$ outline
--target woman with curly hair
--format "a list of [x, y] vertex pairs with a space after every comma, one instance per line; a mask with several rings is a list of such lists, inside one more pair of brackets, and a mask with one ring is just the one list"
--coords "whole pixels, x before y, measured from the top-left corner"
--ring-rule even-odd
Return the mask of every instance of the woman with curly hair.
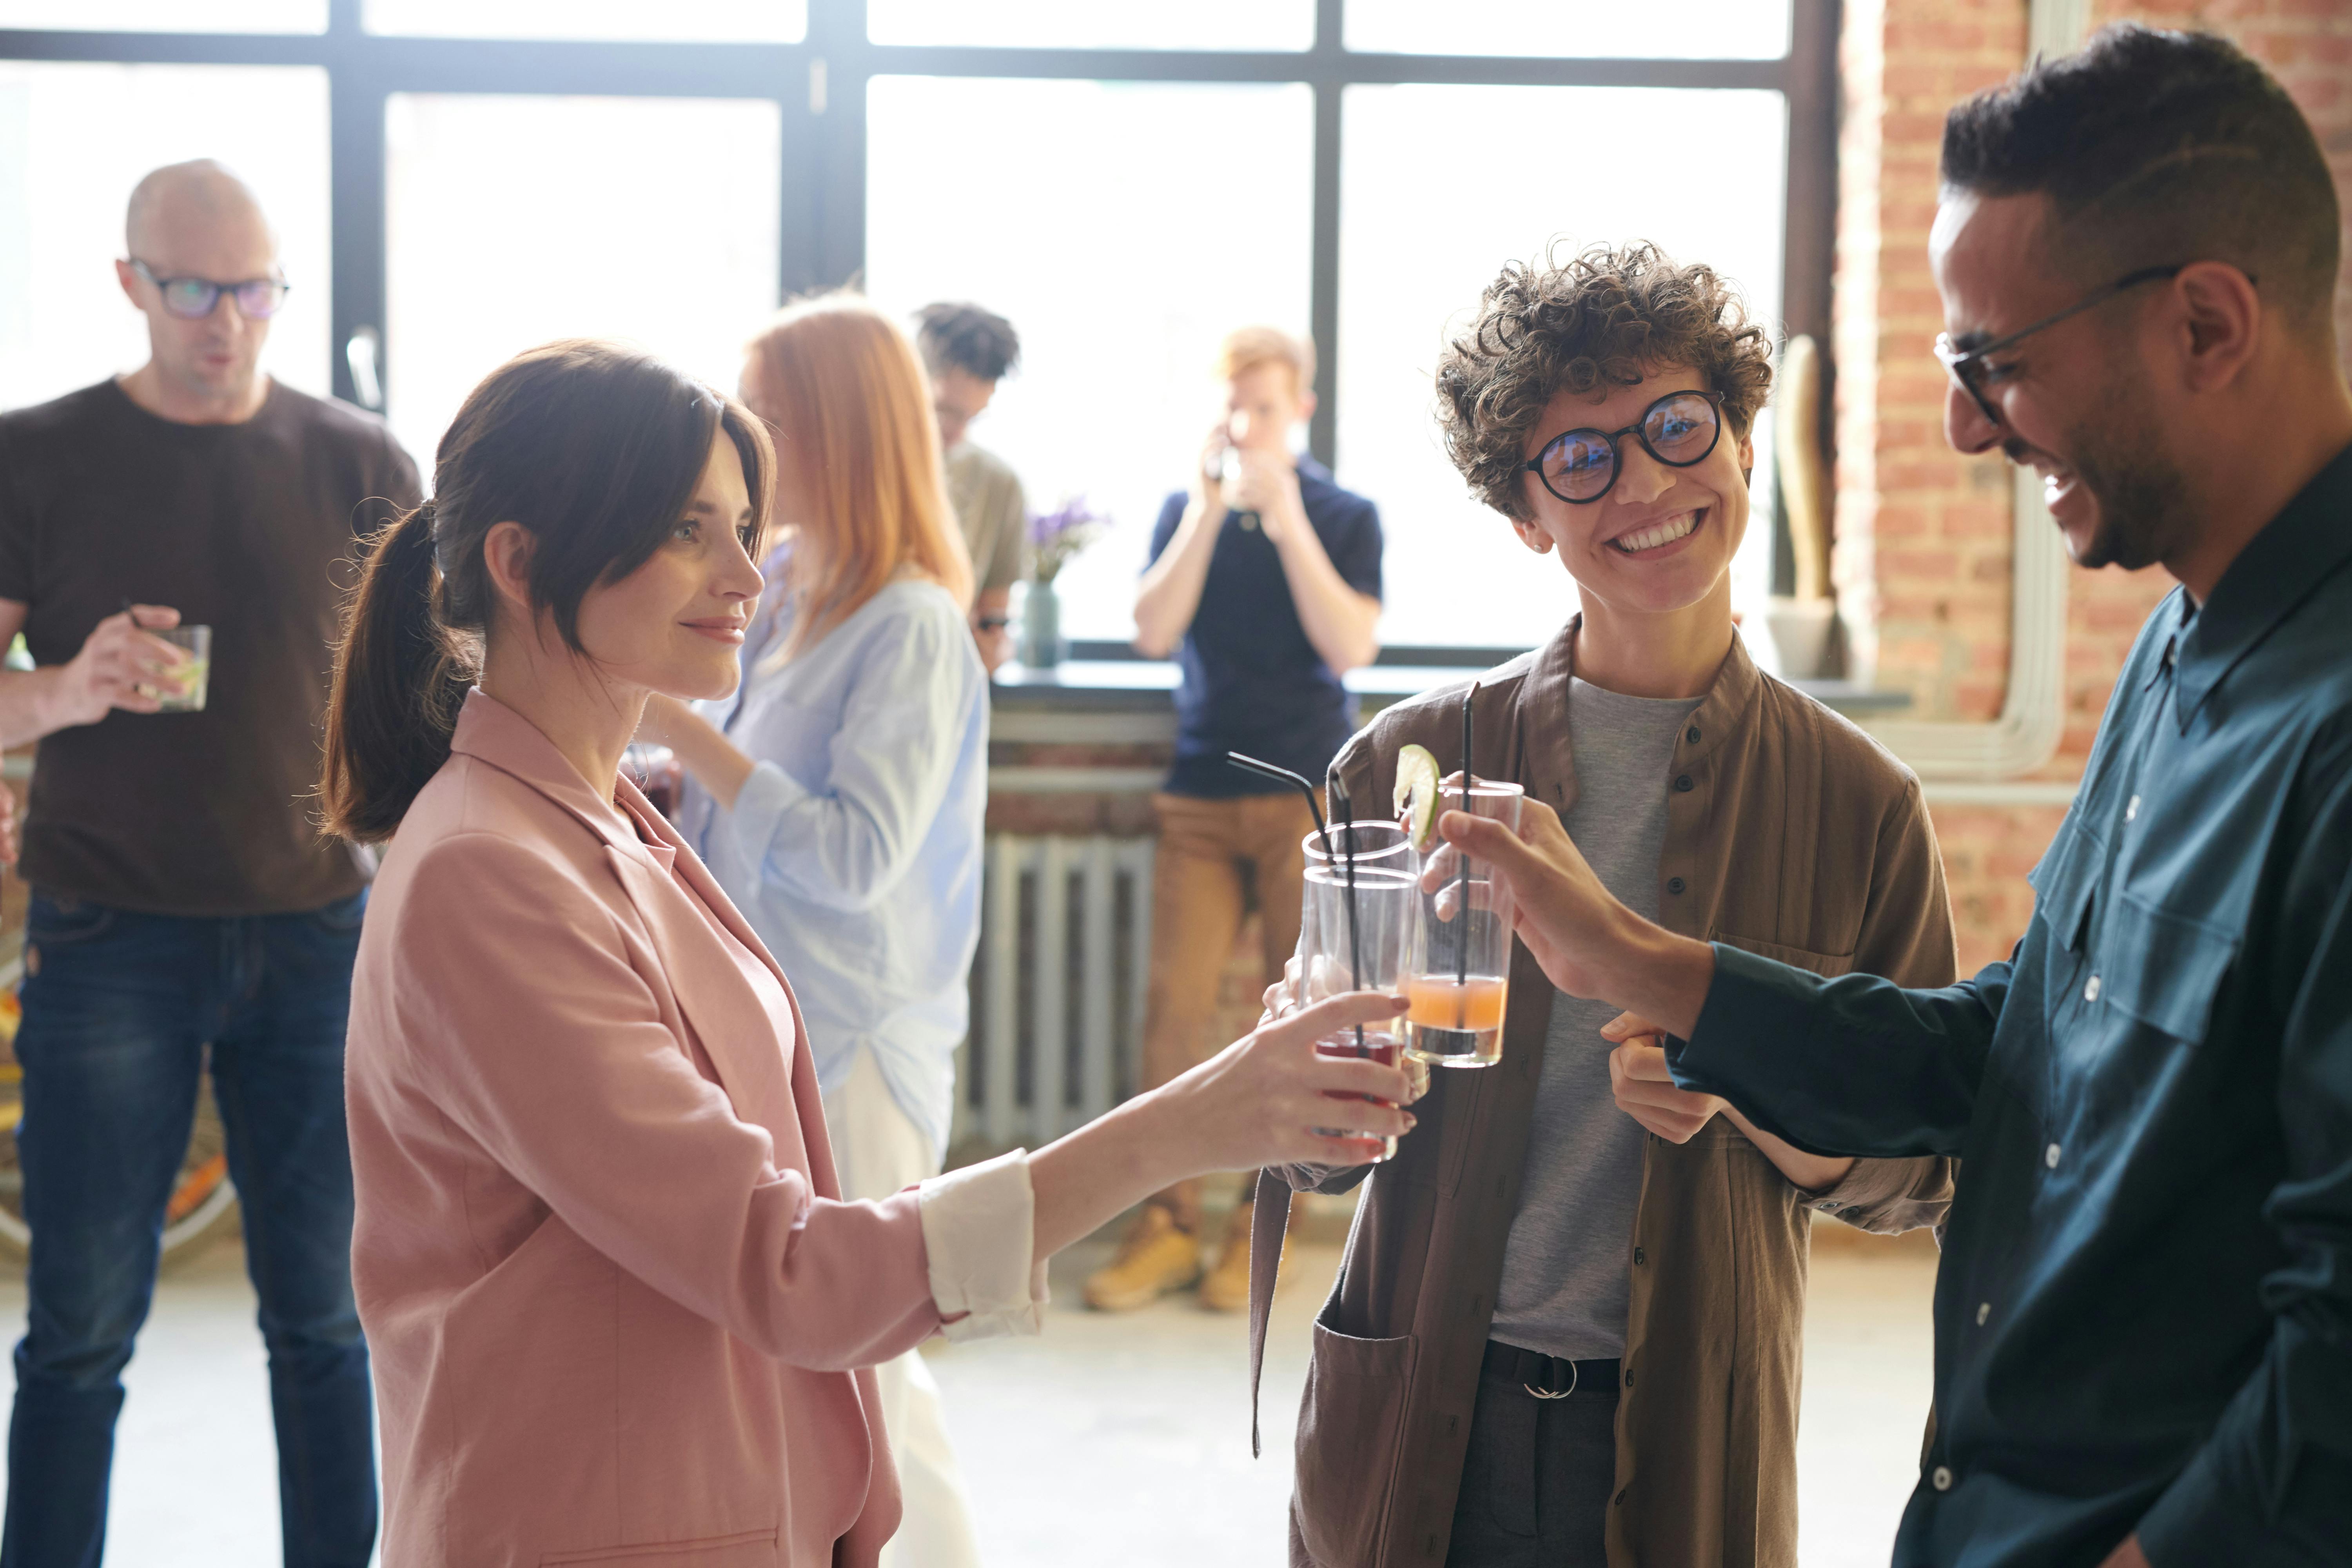
[[[1291, 1166], [1276, 1173], [1293, 1187], [1333, 1192], [1368, 1183], [1340, 1280], [1316, 1324], [1313, 1369], [1299, 1422], [1291, 1539], [1293, 1564], [1610, 1564], [1612, 1568], [1794, 1564], [1797, 1409], [1811, 1212], [1885, 1232], [1938, 1222], [1952, 1192], [1947, 1160], [1856, 1160], [1791, 1147], [1719, 1100], [1675, 1089], [1651, 1026], [1553, 989], [1524, 948], [1516, 949], [1501, 1060], [1489, 1071], [1439, 1071], [1416, 1111], [1424, 1128], [1381, 1167]], [[1481, 677], [1473, 693], [1477, 776], [1515, 782], [1552, 808], [1614, 895], [1659, 923], [1831, 973], [1874, 972], [1917, 987], [1948, 984], [1957, 961], [1937, 851], [1916, 777], [1862, 732], [1818, 702], [1757, 670], [1735, 633], [1728, 571], [1748, 522], [1752, 425], [1770, 385], [1769, 343], [1719, 274], [1636, 245], [1504, 269], [1438, 367], [1440, 423], [1455, 466], [1533, 553], [1558, 557], [1579, 609], [1548, 645]], [[1464, 684], [1386, 710], [1339, 754], [1333, 773], [1356, 800], [1390, 799], [1399, 748], [1414, 742], [1457, 764]], [[1262, 1229], [1280, 1215], [1284, 1188], [1270, 1174], [1257, 1203]]]

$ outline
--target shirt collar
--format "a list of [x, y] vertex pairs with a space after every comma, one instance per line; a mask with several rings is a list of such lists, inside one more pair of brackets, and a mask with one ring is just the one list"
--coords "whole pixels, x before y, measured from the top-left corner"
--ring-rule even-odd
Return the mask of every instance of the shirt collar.
[[2207, 603], [2191, 616], [2186, 609], [2178, 644], [2177, 717], [2184, 733], [2202, 703], [2239, 663], [2329, 577], [2352, 558], [2352, 447], [2339, 453], [2252, 540], [2227, 569]]
[[615, 781], [614, 797], [601, 797], [552, 742], [522, 715], [477, 687], [470, 690], [459, 714], [451, 741], [451, 752], [473, 757], [515, 777], [573, 816], [608, 846], [642, 856], [645, 847], [629, 812], [614, 798], [636, 795], [625, 780]]

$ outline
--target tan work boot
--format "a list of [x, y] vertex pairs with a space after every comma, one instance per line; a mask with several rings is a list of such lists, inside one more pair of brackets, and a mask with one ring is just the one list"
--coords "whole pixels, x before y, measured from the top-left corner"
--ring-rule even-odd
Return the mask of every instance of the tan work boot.
[[[1228, 1223], [1223, 1249], [1213, 1269], [1202, 1280], [1198, 1296], [1202, 1309], [1220, 1312], [1245, 1310], [1249, 1303], [1251, 1236], [1254, 1205], [1236, 1205]], [[1295, 1224], [1285, 1230], [1284, 1253], [1286, 1259], [1289, 1229], [1296, 1229]]]
[[1166, 1293], [1192, 1286], [1201, 1277], [1201, 1254], [1198, 1237], [1178, 1227], [1169, 1209], [1158, 1204], [1146, 1205], [1129, 1227], [1113, 1261], [1088, 1277], [1082, 1293], [1091, 1309], [1108, 1311], [1126, 1311], [1144, 1307]]

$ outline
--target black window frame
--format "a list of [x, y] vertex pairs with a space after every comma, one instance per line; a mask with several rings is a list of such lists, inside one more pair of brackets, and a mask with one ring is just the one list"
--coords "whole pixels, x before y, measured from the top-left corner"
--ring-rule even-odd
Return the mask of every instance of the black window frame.
[[[867, 40], [866, 0], [809, 0], [808, 34], [800, 43], [499, 40], [372, 35], [362, 26], [362, 0], [330, 0], [327, 31], [318, 34], [226, 34], [0, 29], [0, 59], [321, 68], [330, 84], [332, 374], [336, 395], [357, 400], [347, 345], [364, 329], [383, 339], [386, 311], [385, 110], [392, 93], [462, 93], [773, 100], [785, 118], [779, 283], [782, 298], [861, 277], [865, 243], [866, 86], [876, 75], [910, 75], [1217, 83], [1307, 83], [1314, 100], [1310, 322], [1325, 387], [1309, 428], [1309, 450], [1331, 463], [1336, 432], [1343, 94], [1349, 85], [1421, 83], [1776, 89], [1789, 111], [1781, 318], [1788, 331], [1829, 344], [1836, 180], [1838, 0], [1792, 0], [1791, 48], [1780, 59], [1659, 59], [1381, 54], [1344, 47], [1345, 0], [1315, 0], [1314, 43], [1304, 51], [1223, 51], [878, 45]], [[1775, 588], [1785, 588], [1786, 539], [1776, 552]], [[809, 155], [792, 155], [801, 133]]]

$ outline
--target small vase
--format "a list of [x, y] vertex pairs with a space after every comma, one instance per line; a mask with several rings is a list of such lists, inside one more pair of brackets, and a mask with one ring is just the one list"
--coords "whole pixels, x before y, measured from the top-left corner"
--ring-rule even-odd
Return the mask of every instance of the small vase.
[[1053, 583], [1033, 581], [1026, 584], [1023, 599], [1016, 656], [1024, 666], [1032, 668], [1050, 668], [1058, 665], [1066, 655], [1066, 643], [1060, 632], [1058, 599]]

